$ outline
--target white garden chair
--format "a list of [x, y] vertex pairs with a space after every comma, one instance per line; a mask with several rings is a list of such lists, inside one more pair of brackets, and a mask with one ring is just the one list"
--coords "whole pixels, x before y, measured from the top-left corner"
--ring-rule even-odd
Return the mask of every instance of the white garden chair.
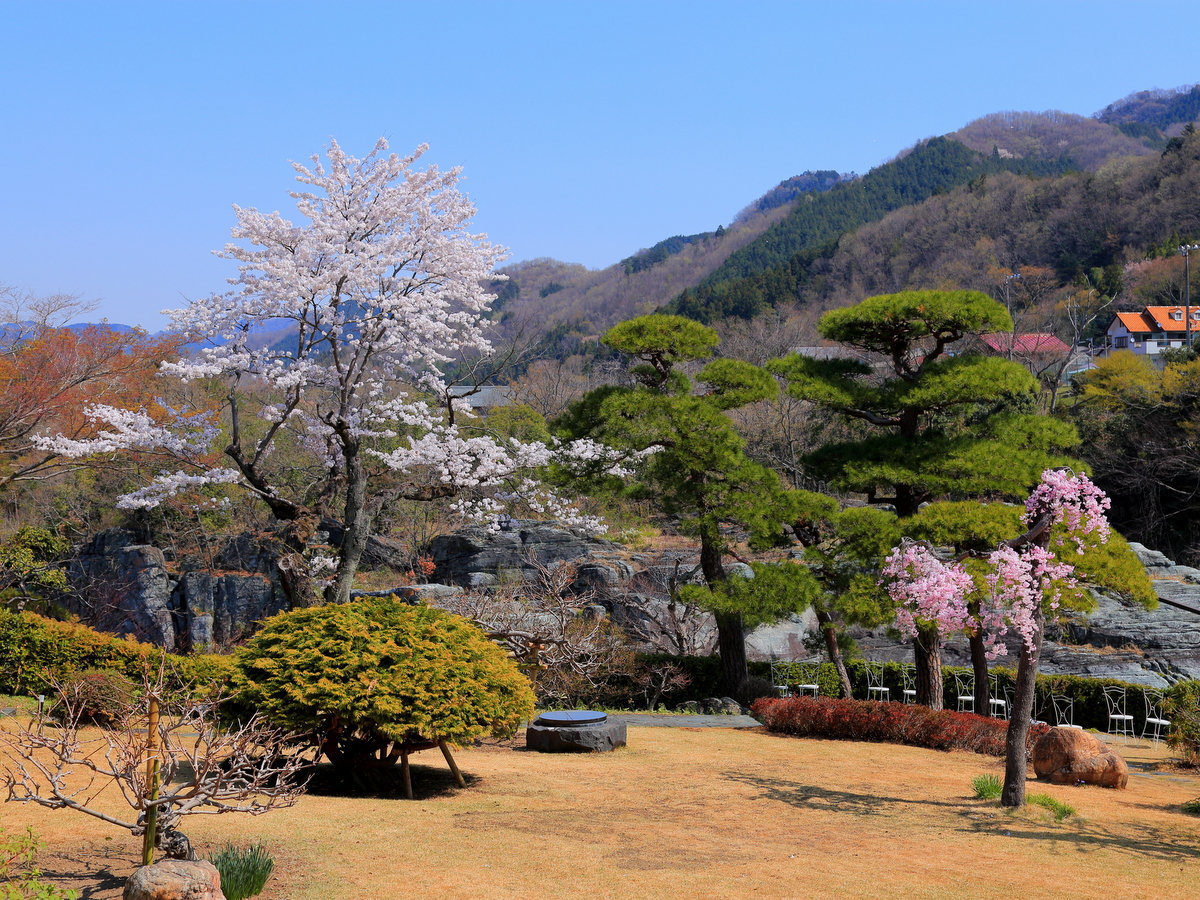
[[911, 664], [902, 665], [901, 671], [902, 683], [902, 699], [903, 703], [910, 704], [915, 703], [916, 695], [916, 673], [915, 666]]
[[1007, 719], [1009, 706], [1006, 696], [1001, 696], [1002, 692], [1000, 686], [998, 676], [992, 673], [989, 677], [989, 713], [991, 717], [1003, 719]]
[[882, 662], [867, 662], [868, 690], [868, 699], [882, 701], [890, 701], [890, 689], [883, 684], [884, 666]]
[[1120, 735], [1126, 744], [1133, 731], [1133, 716], [1126, 712], [1126, 690], [1123, 686], [1110, 685], [1103, 688], [1108, 712], [1108, 733], [1114, 737]]
[[811, 694], [814, 698], [819, 696], [820, 690], [818, 680], [819, 664], [807, 663], [797, 665], [794, 672], [796, 679], [792, 686], [799, 696]]
[[1143, 693], [1145, 704], [1145, 713], [1146, 717], [1142, 734], [1143, 739], [1149, 733], [1156, 745], [1163, 736], [1164, 729], [1169, 732], [1171, 724], [1169, 720], [1165, 719], [1162, 709], [1162, 703], [1163, 695], [1161, 691], [1154, 689], [1144, 689]]
[[957, 710], [961, 712], [967, 711], [974, 712], [974, 679], [973, 675], [955, 672], [953, 676], [955, 687], [955, 693], [957, 704]]
[[1073, 723], [1073, 699], [1069, 697], [1061, 695], [1052, 695], [1051, 699], [1055, 716], [1055, 726], [1058, 727], [1082, 729], [1082, 725], [1077, 725]]

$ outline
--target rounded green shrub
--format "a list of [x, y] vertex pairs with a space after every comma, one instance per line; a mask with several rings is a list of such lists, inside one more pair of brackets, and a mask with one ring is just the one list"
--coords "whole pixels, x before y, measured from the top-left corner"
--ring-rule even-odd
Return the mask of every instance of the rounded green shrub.
[[1177, 683], [1169, 688], [1164, 697], [1162, 709], [1164, 715], [1171, 723], [1168, 741], [1172, 748], [1179, 751], [1186, 762], [1195, 765], [1200, 765], [1200, 680], [1190, 680]]
[[431, 607], [409, 606], [391, 598], [367, 598], [346, 604], [294, 610], [269, 618], [256, 636], [236, 656], [232, 681], [241, 702], [259, 711], [272, 723], [298, 733], [310, 734], [335, 767], [347, 771], [395, 763], [404, 748], [439, 741], [460, 744], [486, 734], [510, 735], [533, 710], [533, 694], [529, 684], [506, 653], [467, 620]]

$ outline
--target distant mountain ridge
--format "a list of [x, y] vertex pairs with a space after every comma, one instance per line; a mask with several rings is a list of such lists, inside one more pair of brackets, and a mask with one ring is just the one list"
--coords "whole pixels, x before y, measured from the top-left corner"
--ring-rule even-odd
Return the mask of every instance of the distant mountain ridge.
[[921, 142], [863, 176], [823, 170], [789, 178], [743, 209], [729, 226], [710, 232], [670, 237], [601, 271], [545, 258], [511, 265], [502, 270], [509, 275], [502, 318], [509, 323], [543, 323], [550, 328], [572, 323], [575, 331], [598, 333], [623, 318], [663, 308], [709, 322], [729, 316], [748, 317], [799, 294], [818, 260], [830, 257], [843, 236], [890, 213], [991, 174], [1006, 172], [1035, 177], [1059, 176], [1071, 170], [1096, 171], [1115, 159], [1149, 155], [1165, 148], [1169, 132], [1178, 131], [1200, 106], [1200, 86], [1133, 94], [1091, 117], [1053, 111], [1042, 113], [1001, 112], [985, 116], [948, 135]]

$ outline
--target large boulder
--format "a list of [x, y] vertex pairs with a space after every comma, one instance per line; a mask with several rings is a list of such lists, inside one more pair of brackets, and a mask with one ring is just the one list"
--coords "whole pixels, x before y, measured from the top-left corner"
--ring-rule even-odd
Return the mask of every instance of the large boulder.
[[1054, 727], [1035, 742], [1032, 754], [1033, 767], [1038, 778], [1056, 784], [1072, 784], [1085, 783], [1124, 790], [1128, 781], [1129, 769], [1122, 757], [1093, 735], [1081, 729]]
[[151, 865], [138, 868], [127, 881], [123, 894], [123, 900], [226, 900], [220, 886], [220, 874], [212, 862], [167, 859]]
[[250, 636], [261, 620], [286, 609], [284, 598], [272, 580], [264, 575], [231, 573], [219, 574], [206, 571], [192, 571], [184, 574], [176, 588], [173, 601], [187, 638], [184, 642], [188, 649], [208, 652], [216, 645], [226, 647]]

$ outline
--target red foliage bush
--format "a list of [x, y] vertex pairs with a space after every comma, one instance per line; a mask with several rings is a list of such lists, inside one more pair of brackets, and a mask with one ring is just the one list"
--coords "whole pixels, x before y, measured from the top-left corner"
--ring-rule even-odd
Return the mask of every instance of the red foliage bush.
[[[801, 697], [789, 698], [763, 698], [752, 705], [753, 714], [772, 731], [799, 736], [903, 744], [941, 750], [960, 749], [1003, 757], [1008, 723], [1004, 720], [946, 710], [935, 711], [924, 706], [887, 702]], [[1028, 746], [1049, 728], [1045, 725], [1031, 725]]]

